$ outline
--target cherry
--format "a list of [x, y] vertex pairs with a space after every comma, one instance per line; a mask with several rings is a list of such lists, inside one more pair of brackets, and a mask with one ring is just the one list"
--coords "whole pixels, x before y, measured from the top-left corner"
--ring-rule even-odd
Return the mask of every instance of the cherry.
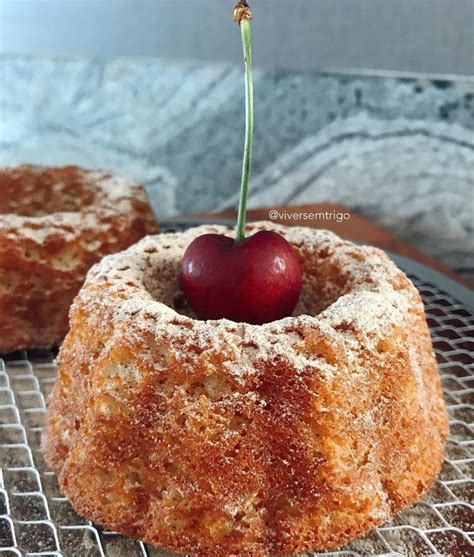
[[247, 1], [239, 0], [234, 9], [234, 19], [241, 28], [245, 67], [245, 137], [240, 198], [235, 240], [219, 234], [206, 234], [197, 238], [188, 246], [181, 263], [181, 288], [192, 309], [201, 319], [215, 319], [226, 318], [234, 321], [261, 324], [291, 315], [299, 298], [302, 280], [300, 267], [294, 248], [280, 235], [271, 231], [260, 231], [245, 239], [246, 210], [253, 141], [253, 92], [250, 24], [252, 16]]
[[183, 257], [181, 267], [181, 286], [186, 299], [197, 316], [202, 319], [215, 319], [226, 318], [234, 321], [255, 324], [262, 324], [291, 315], [300, 295], [302, 279], [300, 267], [295, 250], [281, 235], [271, 231], [259, 231], [237, 244], [233, 238], [217, 234], [207, 234], [197, 237], [188, 247]]

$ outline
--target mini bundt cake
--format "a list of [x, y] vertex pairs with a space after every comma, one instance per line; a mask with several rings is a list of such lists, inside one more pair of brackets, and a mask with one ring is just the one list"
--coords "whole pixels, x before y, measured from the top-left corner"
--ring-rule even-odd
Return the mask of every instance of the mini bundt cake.
[[134, 182], [114, 176], [107, 172], [87, 170], [76, 167], [50, 168], [32, 165], [22, 165], [17, 167], [0, 169], [0, 354], [20, 349], [48, 348], [59, 344], [67, 332], [69, 308], [82, 283], [89, 268], [105, 255], [124, 249], [148, 234], [157, 232], [157, 227], [142, 187]]
[[70, 312], [71, 327], [59, 354], [59, 374], [48, 407], [44, 444], [46, 460], [59, 479], [60, 487], [79, 514], [105, 527], [178, 552], [201, 556], [273, 556], [337, 547], [387, 521], [396, 511], [420, 498], [435, 480], [442, 462], [448, 427], [438, 373], [420, 296], [408, 278], [378, 249], [353, 245], [329, 232], [259, 223], [248, 227], [251, 233], [266, 228], [280, 233], [297, 249], [303, 273], [303, 289], [294, 316], [260, 326], [226, 320], [200, 321], [190, 315], [179, 289], [180, 260], [187, 246], [197, 236], [211, 232], [231, 234], [222, 227], [200, 227], [181, 233], [148, 237], [122, 253], [106, 257], [91, 270]]

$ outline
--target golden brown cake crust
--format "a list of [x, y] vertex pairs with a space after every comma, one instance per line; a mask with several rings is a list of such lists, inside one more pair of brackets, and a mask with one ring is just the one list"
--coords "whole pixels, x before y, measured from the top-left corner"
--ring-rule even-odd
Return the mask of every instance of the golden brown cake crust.
[[340, 546], [389, 519], [398, 510], [422, 497], [439, 473], [448, 429], [437, 368], [419, 294], [409, 280], [379, 249], [355, 246], [328, 232], [258, 223], [250, 229], [272, 229], [283, 234], [298, 250], [304, 277], [302, 297], [293, 317], [259, 326], [221, 320], [202, 322], [191, 317], [178, 290], [179, 261], [191, 239], [206, 232], [227, 232], [221, 227], [200, 227], [184, 233], [148, 237], [126, 251], [106, 258], [92, 269], [71, 310], [71, 328], [59, 354], [59, 375], [49, 404], [45, 432], [45, 457], [78, 514], [109, 528], [182, 553], [203, 556], [276, 556]]
[[30, 165], [22, 165], [17, 167], [0, 169], [0, 353], [32, 348], [46, 348], [59, 345], [68, 330], [68, 310], [83, 281], [88, 269], [105, 255], [122, 250], [148, 234], [157, 233], [157, 227], [142, 187], [134, 182], [113, 176], [108, 172], [87, 170], [72, 166], [53, 168]]

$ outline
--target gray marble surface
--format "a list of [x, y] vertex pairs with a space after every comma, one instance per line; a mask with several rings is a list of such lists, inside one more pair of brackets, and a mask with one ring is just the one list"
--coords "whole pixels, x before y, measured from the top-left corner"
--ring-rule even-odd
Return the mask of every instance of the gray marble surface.
[[[431, 256], [474, 278], [473, 222], [474, 211], [474, 82], [353, 76], [255, 70], [255, 146], [249, 205], [253, 207], [328, 201], [342, 203], [367, 216]], [[140, 180], [146, 185], [158, 216], [163, 217], [237, 206], [243, 138], [243, 76], [241, 67], [173, 63], [168, 61], [118, 60], [109, 62], [3, 57], [0, 61], [0, 112], [1, 117], [0, 160], [2, 165], [30, 162], [49, 164], [77, 163], [88, 167], [103, 167]]]

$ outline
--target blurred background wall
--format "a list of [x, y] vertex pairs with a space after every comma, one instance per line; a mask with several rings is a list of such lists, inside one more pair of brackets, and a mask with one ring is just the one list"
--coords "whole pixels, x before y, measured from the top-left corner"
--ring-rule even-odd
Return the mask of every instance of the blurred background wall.
[[[360, 69], [467, 75], [474, 74], [474, 46], [473, 38], [474, 0], [254, 0], [251, 4], [254, 13], [255, 43], [258, 65], [267, 68], [356, 70]], [[235, 39], [231, 13], [233, 0], [0, 0], [0, 53], [81, 55], [97, 58], [124, 56], [155, 56], [188, 60], [195, 59], [210, 61], [240, 61], [240, 45]]]
[[[331, 201], [346, 205], [474, 280], [474, 77], [474, 0], [251, 0], [254, 17], [255, 142], [249, 200], [251, 207]], [[159, 218], [237, 207], [244, 126], [243, 65], [239, 30], [232, 20], [233, 0], [0, 0], [0, 165], [28, 162], [51, 165], [76, 164], [92, 168], [105, 168], [141, 181], [145, 186]]]

